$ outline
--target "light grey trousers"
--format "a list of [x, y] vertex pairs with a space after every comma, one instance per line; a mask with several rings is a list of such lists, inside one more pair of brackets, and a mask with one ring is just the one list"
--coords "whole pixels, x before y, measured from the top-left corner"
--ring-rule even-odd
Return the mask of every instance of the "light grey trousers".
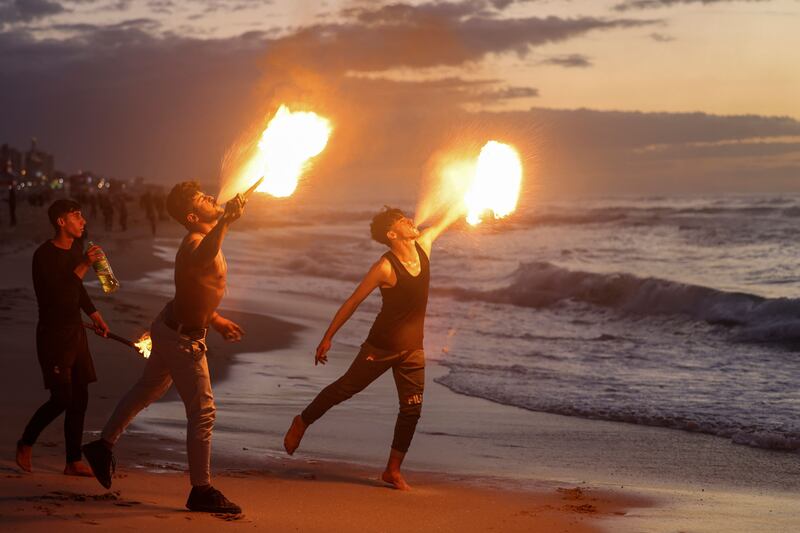
[[101, 437], [114, 445], [125, 429], [140, 411], [164, 395], [173, 382], [184, 404], [187, 418], [187, 452], [191, 486], [200, 486], [210, 484], [210, 468], [211, 438], [216, 412], [207, 364], [205, 339], [191, 340], [164, 325], [162, 313], [151, 326], [152, 352], [138, 381], [121, 400], [101, 433]]

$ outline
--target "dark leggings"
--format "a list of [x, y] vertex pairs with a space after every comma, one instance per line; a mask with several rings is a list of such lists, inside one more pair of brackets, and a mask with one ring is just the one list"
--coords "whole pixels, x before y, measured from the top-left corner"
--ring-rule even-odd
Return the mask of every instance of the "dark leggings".
[[348, 399], [365, 388], [382, 374], [391, 368], [397, 388], [399, 403], [399, 411], [395, 427], [392, 448], [403, 453], [407, 452], [413, 437], [418, 420], [421, 414], [424, 385], [424, 372], [425, 362], [423, 350], [411, 350], [399, 352], [388, 352], [365, 344], [345, 374], [320, 392], [301, 414], [304, 423], [309, 425], [318, 419], [332, 407]]
[[25, 429], [21, 441], [24, 445], [33, 446], [42, 431], [62, 413], [65, 412], [64, 429], [66, 456], [66, 462], [80, 461], [81, 457], [81, 445], [85, 414], [88, 403], [88, 384], [59, 383], [53, 386], [50, 390], [51, 397], [35, 412]]

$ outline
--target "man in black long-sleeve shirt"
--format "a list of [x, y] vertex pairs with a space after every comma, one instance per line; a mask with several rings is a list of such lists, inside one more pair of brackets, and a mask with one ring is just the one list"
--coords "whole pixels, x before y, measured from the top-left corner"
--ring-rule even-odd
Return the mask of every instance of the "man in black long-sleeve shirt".
[[42, 430], [63, 412], [66, 412], [64, 425], [66, 456], [65, 474], [92, 477], [91, 471], [81, 460], [81, 443], [85, 413], [88, 401], [88, 384], [97, 380], [81, 318], [81, 309], [90, 317], [98, 334], [107, 335], [108, 327], [90, 299], [81, 281], [92, 262], [102, 258], [102, 250], [95, 245], [84, 255], [80, 241], [86, 222], [76, 201], [62, 199], [53, 203], [48, 210], [49, 219], [56, 231], [56, 237], [42, 244], [34, 253], [32, 267], [33, 281], [39, 312], [36, 334], [37, 354], [43, 375], [45, 387], [50, 390], [50, 398], [34, 414], [17, 444], [16, 460], [21, 469], [31, 472], [32, 447]]

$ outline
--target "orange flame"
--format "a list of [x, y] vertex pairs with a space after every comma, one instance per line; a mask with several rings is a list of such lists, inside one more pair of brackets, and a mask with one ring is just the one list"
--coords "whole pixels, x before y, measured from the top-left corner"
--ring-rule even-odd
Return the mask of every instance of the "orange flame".
[[466, 221], [473, 226], [479, 224], [484, 216], [489, 212], [495, 218], [502, 218], [507, 216], [515, 210], [519, 195], [523, 173], [520, 158], [516, 150], [509, 145], [490, 140], [483, 147], [478, 157], [471, 185], [464, 198], [467, 209]]
[[137, 348], [139, 352], [145, 359], [149, 358], [152, 350], [152, 340], [149, 332], [144, 332], [138, 341], [134, 342], [134, 346]]
[[482, 148], [477, 158], [472, 154], [466, 154], [462, 151], [450, 151], [440, 157], [434, 173], [437, 177], [435, 186], [420, 200], [416, 212], [416, 222], [420, 224], [437, 214], [453, 219], [464, 215], [470, 225], [476, 225], [488, 216], [499, 218], [507, 216], [515, 210], [520, 191], [523, 172], [519, 156], [515, 149], [509, 145], [490, 140]]
[[288, 197], [295, 191], [300, 177], [308, 168], [312, 159], [321, 153], [326, 146], [332, 130], [332, 126], [329, 120], [312, 112], [290, 111], [285, 105], [281, 105], [262, 133], [257, 144], [257, 151], [241, 169], [235, 182], [243, 189], [254, 183], [263, 175], [264, 181], [256, 190], [277, 197]]

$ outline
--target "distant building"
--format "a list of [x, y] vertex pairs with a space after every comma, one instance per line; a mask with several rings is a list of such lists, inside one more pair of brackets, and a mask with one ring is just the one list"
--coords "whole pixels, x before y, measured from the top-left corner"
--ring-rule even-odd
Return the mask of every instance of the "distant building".
[[18, 181], [20, 176], [22, 157], [21, 152], [5, 144], [0, 147], [0, 197], [5, 197], [6, 191]]
[[3, 144], [0, 148], [0, 174], [18, 176], [23, 168], [22, 163], [22, 153], [7, 144]]
[[51, 178], [54, 172], [54, 156], [39, 149], [37, 145], [37, 140], [34, 136], [31, 141], [31, 148], [25, 154], [25, 174], [29, 180], [37, 178]]

